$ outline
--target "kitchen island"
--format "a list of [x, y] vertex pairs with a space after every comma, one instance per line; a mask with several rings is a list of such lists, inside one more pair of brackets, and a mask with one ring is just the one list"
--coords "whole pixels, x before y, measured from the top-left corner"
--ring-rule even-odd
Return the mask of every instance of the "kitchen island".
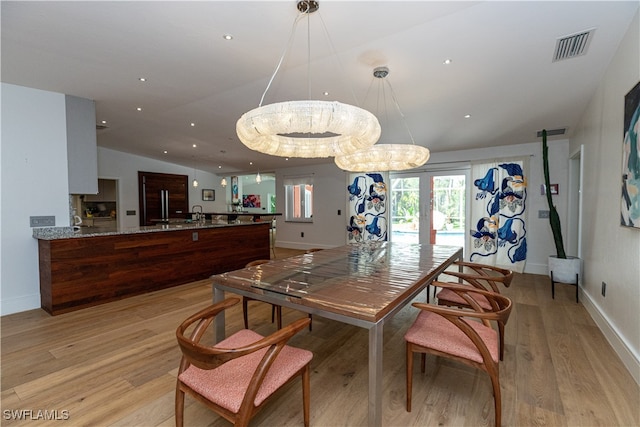
[[99, 232], [94, 229], [86, 230], [69, 227], [34, 228], [32, 236], [38, 240], [41, 304], [42, 308], [50, 314], [55, 315], [128, 297], [207, 278], [212, 275], [241, 268], [249, 261], [270, 258], [270, 223], [265, 222], [229, 224], [225, 222], [219, 223], [184, 223], [132, 228], [117, 232]]

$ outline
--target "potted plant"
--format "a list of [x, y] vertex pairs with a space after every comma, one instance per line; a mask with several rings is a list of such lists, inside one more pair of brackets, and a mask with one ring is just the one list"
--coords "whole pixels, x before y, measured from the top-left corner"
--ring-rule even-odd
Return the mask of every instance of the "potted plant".
[[542, 132], [543, 158], [543, 165], [545, 188], [545, 192], [549, 209], [549, 219], [556, 249], [556, 255], [550, 255], [548, 259], [548, 266], [549, 272], [552, 282], [570, 283], [578, 286], [578, 276], [581, 270], [581, 261], [578, 257], [567, 256], [564, 247], [560, 218], [556, 208], [553, 202], [549, 174], [548, 150], [547, 139], [547, 132], [545, 128]]

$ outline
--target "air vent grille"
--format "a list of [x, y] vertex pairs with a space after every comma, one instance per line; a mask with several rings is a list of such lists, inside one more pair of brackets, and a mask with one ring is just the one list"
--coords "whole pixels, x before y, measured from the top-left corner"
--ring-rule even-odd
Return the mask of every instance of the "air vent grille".
[[104, 124], [96, 124], [96, 130], [103, 130], [108, 128], [108, 126]]
[[591, 29], [574, 34], [562, 37], [557, 39], [553, 58], [553, 62], [571, 58], [586, 54], [589, 45], [594, 35], [595, 29]]
[[[564, 135], [566, 132], [566, 128], [557, 128], [559, 129], [555, 129], [547, 130], [547, 135], [548, 137], [560, 135]], [[538, 131], [537, 133], [537, 137], [539, 138], [542, 137], [542, 131]]]

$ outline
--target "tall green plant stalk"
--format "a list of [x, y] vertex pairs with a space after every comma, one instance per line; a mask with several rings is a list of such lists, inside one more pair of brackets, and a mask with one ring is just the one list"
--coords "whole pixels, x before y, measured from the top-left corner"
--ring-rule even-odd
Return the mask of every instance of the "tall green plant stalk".
[[549, 208], [549, 219], [558, 258], [566, 259], [567, 257], [565, 252], [559, 215], [556, 208], [553, 203], [550, 184], [548, 155], [547, 132], [545, 128], [542, 132], [543, 156], [543, 165], [546, 195]]

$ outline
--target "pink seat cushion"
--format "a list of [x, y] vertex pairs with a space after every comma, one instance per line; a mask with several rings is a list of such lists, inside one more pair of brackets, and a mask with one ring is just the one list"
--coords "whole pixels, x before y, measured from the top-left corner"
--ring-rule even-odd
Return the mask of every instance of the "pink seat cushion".
[[[203, 370], [192, 365], [183, 372], [179, 377], [182, 382], [209, 400], [235, 413], [239, 411], [243, 399], [256, 368], [267, 350], [266, 348], [245, 356], [234, 359], [212, 370]], [[309, 351], [289, 346], [285, 346], [279, 354], [266, 376], [255, 398], [254, 405], [258, 406], [267, 398], [288, 381], [294, 374], [311, 361], [313, 354]], [[216, 347], [223, 348], [240, 348], [263, 338], [264, 337], [252, 331], [244, 329], [234, 334], [217, 344]]]
[[[446, 301], [452, 303], [452, 305], [468, 306], [469, 304], [460, 295], [453, 291], [445, 288], [440, 291], [437, 295], [439, 301]], [[485, 296], [480, 294], [475, 293], [470, 296], [475, 299], [482, 308], [487, 310], [491, 310], [492, 308], [489, 302]]]
[[[405, 334], [405, 340], [417, 345], [453, 355], [480, 363], [484, 362], [481, 354], [469, 337], [452, 323], [443, 317], [432, 312], [422, 310], [414, 323]], [[470, 320], [469, 324], [478, 334], [489, 350], [493, 361], [497, 363], [499, 359], [498, 342], [497, 334], [495, 330], [486, 326], [479, 322]]]

